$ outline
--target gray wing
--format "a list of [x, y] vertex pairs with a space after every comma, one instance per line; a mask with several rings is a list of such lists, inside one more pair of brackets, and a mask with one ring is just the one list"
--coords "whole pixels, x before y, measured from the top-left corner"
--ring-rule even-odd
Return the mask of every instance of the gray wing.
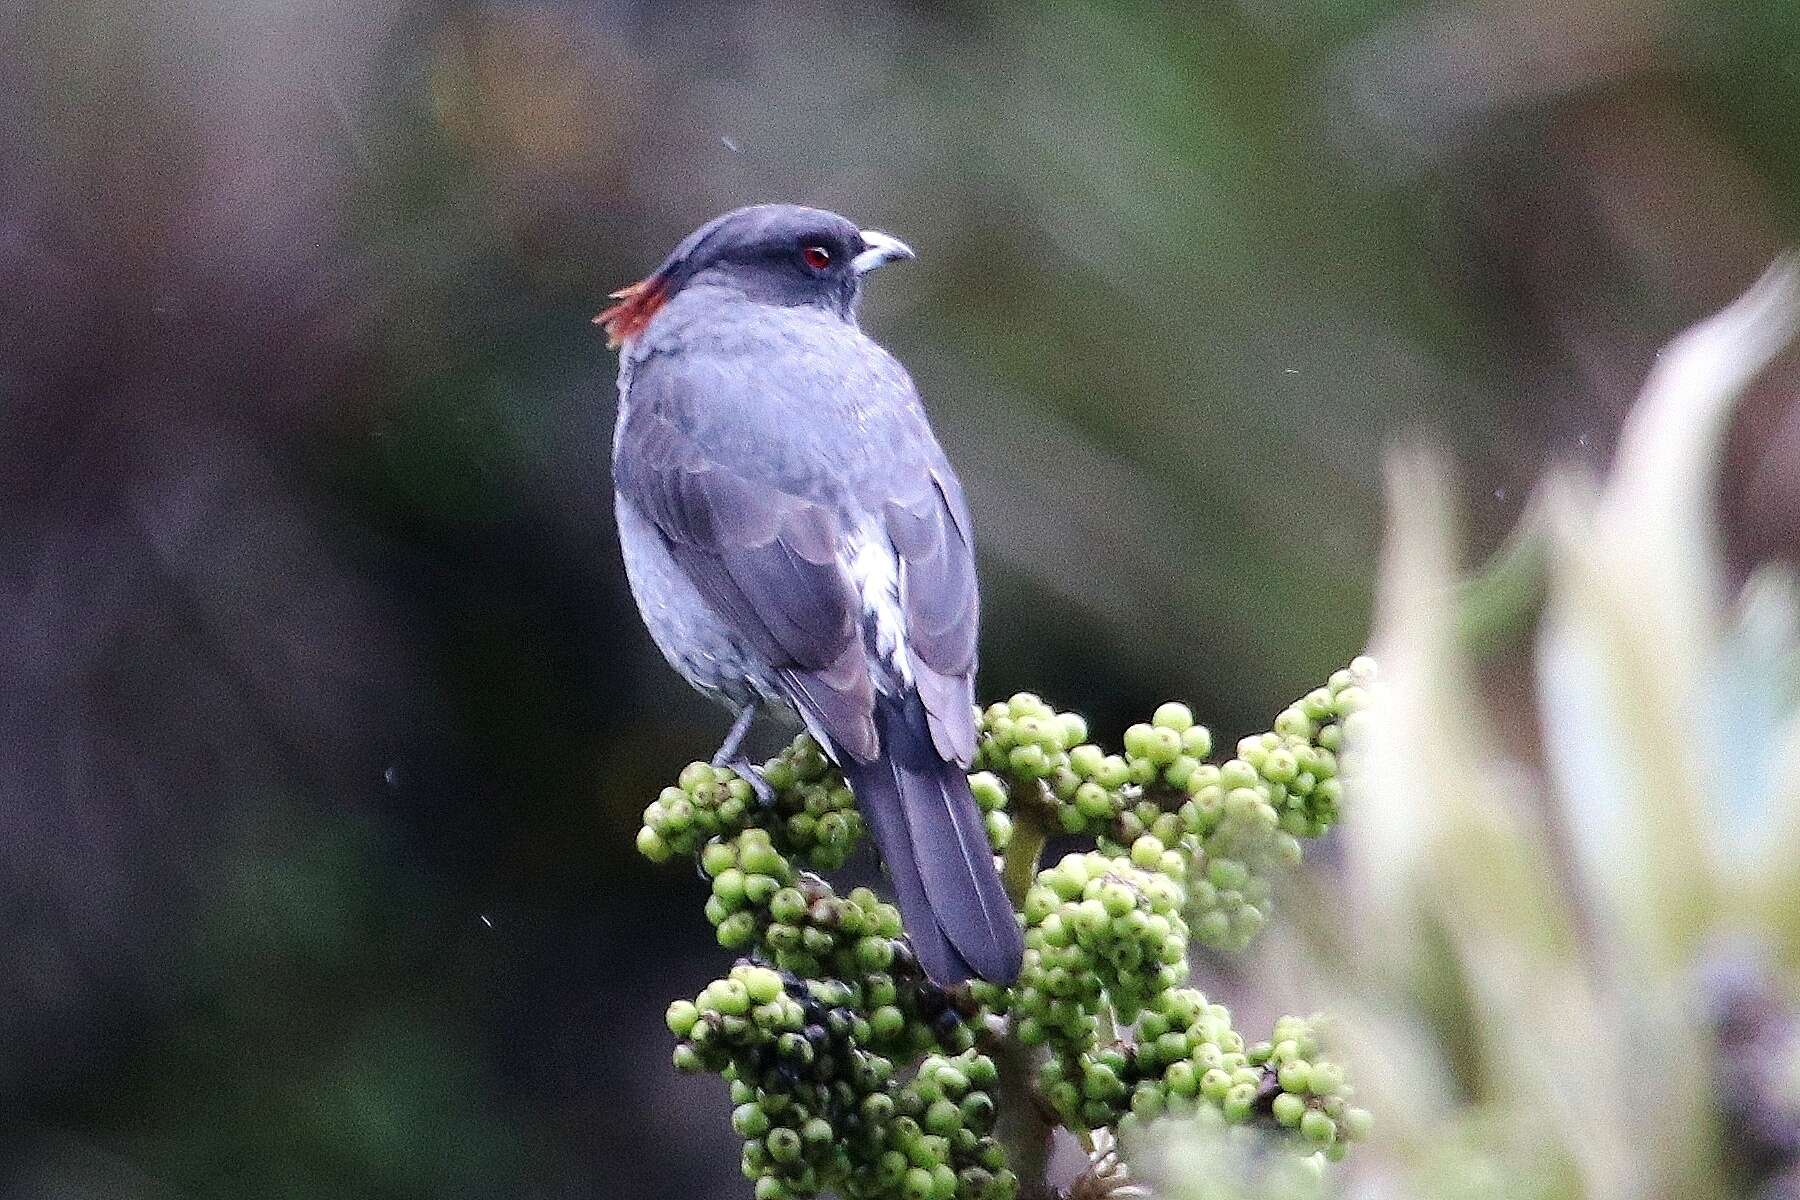
[[831, 508], [711, 459], [690, 435], [653, 410], [634, 411], [621, 428], [614, 466], [615, 489], [654, 525], [677, 564], [719, 614], [726, 619], [788, 687], [791, 700], [813, 728], [839, 750], [865, 762], [879, 755], [872, 685], [859, 633], [855, 590], [839, 558], [840, 522]]
[[976, 672], [979, 604], [970, 521], [960, 485], [947, 463], [939, 459], [921, 477], [909, 472], [884, 503], [885, 523], [892, 543], [901, 558], [902, 602], [906, 619], [907, 650], [914, 680], [927, 711], [932, 742], [943, 759], [968, 767], [974, 757], [976, 736], [973, 714], [973, 679]]

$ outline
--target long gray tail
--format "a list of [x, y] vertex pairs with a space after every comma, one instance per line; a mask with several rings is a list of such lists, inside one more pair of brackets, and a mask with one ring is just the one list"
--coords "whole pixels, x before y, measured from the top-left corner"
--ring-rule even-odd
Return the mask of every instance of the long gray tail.
[[926, 975], [941, 986], [952, 986], [973, 976], [1010, 985], [1018, 976], [1023, 952], [1022, 935], [996, 869], [980, 812], [961, 766], [941, 760], [930, 736], [924, 706], [916, 695], [877, 698], [875, 718], [883, 756], [869, 763], [844, 762], [845, 772], [894, 883], [903, 921]]

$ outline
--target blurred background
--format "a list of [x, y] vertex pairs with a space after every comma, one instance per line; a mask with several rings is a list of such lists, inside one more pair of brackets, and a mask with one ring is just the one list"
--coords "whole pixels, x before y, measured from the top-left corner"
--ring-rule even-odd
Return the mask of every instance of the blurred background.
[[[968, 488], [982, 538], [984, 694], [1035, 688], [1112, 736], [1163, 698], [1187, 698], [1224, 739], [1251, 731], [1364, 645], [1385, 448], [1422, 435], [1456, 451], [1479, 550], [1497, 545], [1547, 462], [1603, 463], [1658, 344], [1745, 287], [1800, 226], [1800, 18], [1787, 3], [1333, 2], [916, 4], [63, 0], [0, 6], [0, 1194], [6, 1197], [655, 1197], [743, 1195], [716, 1082], [673, 1077], [661, 1009], [717, 972], [699, 881], [631, 853], [641, 807], [726, 724], [667, 671], [637, 623], [616, 557], [607, 480], [615, 364], [588, 318], [691, 228], [728, 207], [777, 198], [825, 206], [908, 239], [921, 258], [876, 280], [863, 321], [909, 365]], [[1800, 539], [1800, 415], [1778, 376], [1742, 412], [1722, 500], [1737, 561], [1792, 554]]]

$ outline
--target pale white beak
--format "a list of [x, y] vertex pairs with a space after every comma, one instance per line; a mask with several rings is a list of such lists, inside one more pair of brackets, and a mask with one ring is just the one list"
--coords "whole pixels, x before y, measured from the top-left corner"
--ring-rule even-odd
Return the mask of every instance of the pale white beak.
[[855, 256], [851, 264], [858, 275], [864, 274], [888, 262], [915, 258], [914, 252], [907, 244], [888, 234], [872, 230], [861, 230], [860, 235], [867, 248]]

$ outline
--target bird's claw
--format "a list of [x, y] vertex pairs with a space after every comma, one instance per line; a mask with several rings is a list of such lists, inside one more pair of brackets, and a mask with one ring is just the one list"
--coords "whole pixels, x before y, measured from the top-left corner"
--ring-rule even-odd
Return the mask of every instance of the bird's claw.
[[776, 792], [764, 777], [760, 769], [749, 762], [746, 758], [739, 757], [734, 760], [723, 762], [715, 762], [715, 766], [723, 766], [733, 771], [748, 783], [760, 806], [765, 809], [772, 809], [776, 803]]

